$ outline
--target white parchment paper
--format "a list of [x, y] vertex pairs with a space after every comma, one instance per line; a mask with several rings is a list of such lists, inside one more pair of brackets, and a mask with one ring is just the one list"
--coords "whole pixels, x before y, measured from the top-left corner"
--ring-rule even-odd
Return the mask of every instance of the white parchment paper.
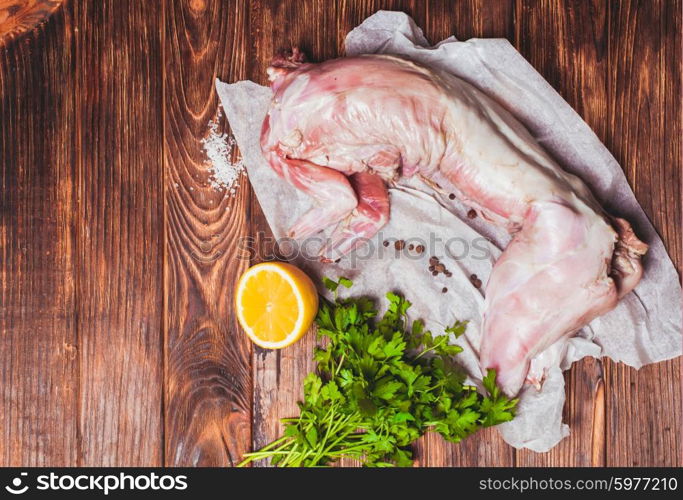
[[[681, 355], [681, 290], [676, 272], [662, 242], [636, 200], [618, 163], [581, 118], [505, 39], [473, 39], [462, 43], [451, 37], [431, 48], [411, 18], [401, 12], [379, 11], [349, 33], [346, 39], [346, 55], [369, 53], [400, 54], [459, 76], [491, 95], [513, 112], [566, 169], [582, 178], [610, 213], [629, 219], [639, 237], [649, 244], [643, 281], [614, 310], [593, 321], [575, 337], [553, 349], [557, 359], [540, 391], [528, 385], [521, 392], [517, 418], [498, 427], [505, 441], [515, 447], [547, 452], [569, 433], [569, 427], [561, 422], [565, 395], [562, 371], [584, 356], [606, 356], [637, 368]], [[391, 220], [371, 244], [334, 264], [321, 264], [313, 258], [319, 242], [310, 241], [294, 255], [296, 245], [282, 239], [283, 252], [292, 251], [293, 260], [314, 277], [344, 275], [354, 280], [353, 294], [366, 294], [381, 297], [389, 290], [401, 292], [413, 303], [410, 316], [422, 318], [435, 334], [457, 319], [470, 320], [466, 334], [456, 341], [466, 349], [458, 357], [475, 384], [481, 379], [478, 359], [483, 293], [472, 285], [469, 275], [476, 274], [485, 284], [494, 262], [509, 241], [509, 235], [477, 218], [469, 219], [463, 206], [413, 178], [391, 189]], [[259, 146], [260, 128], [271, 97], [270, 89], [248, 81], [226, 84], [218, 81], [218, 93], [246, 165], [249, 177], [274, 236], [280, 240], [298, 217], [311, 205], [311, 200], [279, 178], [262, 157]], [[427, 249], [421, 256], [381, 246], [382, 240], [403, 239], [408, 243], [424, 242]], [[427, 270], [429, 256], [437, 255], [453, 274], [433, 277]]]

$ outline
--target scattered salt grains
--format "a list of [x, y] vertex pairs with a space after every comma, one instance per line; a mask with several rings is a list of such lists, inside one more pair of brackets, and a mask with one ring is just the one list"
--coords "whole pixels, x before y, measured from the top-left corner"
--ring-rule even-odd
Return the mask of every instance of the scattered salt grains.
[[225, 191], [227, 195], [234, 196], [239, 185], [239, 179], [241, 175], [246, 175], [245, 166], [242, 159], [239, 155], [233, 161], [231, 157], [233, 149], [237, 146], [234, 138], [228, 134], [219, 132], [219, 121], [221, 117], [221, 112], [219, 108], [217, 115], [209, 124], [209, 133], [202, 141], [203, 147], [210, 163], [209, 171], [210, 175], [208, 181], [210, 186], [216, 191]]

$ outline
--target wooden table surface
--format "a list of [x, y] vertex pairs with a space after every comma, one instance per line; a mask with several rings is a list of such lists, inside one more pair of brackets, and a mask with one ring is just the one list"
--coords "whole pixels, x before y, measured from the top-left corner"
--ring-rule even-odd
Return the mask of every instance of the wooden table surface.
[[[680, 273], [681, 265], [681, 1], [452, 1], [308, 0], [304, 1], [226, 0], [66, 0], [49, 18], [26, 32], [5, 34], [0, 47], [0, 465], [26, 466], [91, 465], [232, 465], [244, 452], [277, 436], [279, 417], [294, 415], [303, 377], [311, 367], [312, 336], [280, 352], [267, 352], [251, 345], [237, 326], [231, 304], [234, 281], [252, 262], [236, 258], [240, 238], [253, 236], [262, 247], [269, 232], [258, 203], [245, 181], [234, 198], [226, 198], [207, 184], [206, 158], [200, 143], [218, 106], [213, 79], [266, 81], [265, 68], [273, 52], [298, 44], [316, 61], [342, 54], [345, 34], [378, 9], [402, 10], [412, 15], [432, 43], [447, 37], [506, 37], [585, 119], [622, 165], [635, 194], [662, 237]], [[490, 428], [456, 446], [429, 435], [418, 444], [418, 464], [446, 466], [495, 466], [681, 465], [681, 359], [635, 369], [611, 361], [589, 359], [575, 364], [566, 376], [568, 388], [564, 416], [572, 435], [547, 454], [514, 450]], [[0, 18], [13, 14], [4, 7], [22, 0], [0, 0]]]

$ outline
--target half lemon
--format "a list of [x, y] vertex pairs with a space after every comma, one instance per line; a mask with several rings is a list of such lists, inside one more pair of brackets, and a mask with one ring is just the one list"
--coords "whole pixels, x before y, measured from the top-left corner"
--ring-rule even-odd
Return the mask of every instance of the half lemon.
[[278, 349], [288, 346], [300, 339], [310, 326], [317, 312], [318, 306], [318, 296], [315, 286], [309, 277], [297, 267], [287, 263], [277, 262], [268, 262], [252, 266], [242, 275], [237, 284], [235, 296], [235, 304], [238, 321], [252, 341], [263, 348]]

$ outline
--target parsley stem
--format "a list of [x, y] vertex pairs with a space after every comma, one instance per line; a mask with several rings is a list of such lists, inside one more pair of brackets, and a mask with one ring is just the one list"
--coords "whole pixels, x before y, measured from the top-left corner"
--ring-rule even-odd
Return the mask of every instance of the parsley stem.
[[277, 464], [281, 467], [286, 467], [293, 459], [297, 454], [299, 445], [295, 441], [295, 443], [292, 449], [286, 454], [284, 459], [279, 463]]
[[[287, 440], [292, 439], [287, 436], [283, 436], [257, 451], [253, 452], [245, 453], [243, 457], [253, 457], [259, 455], [266, 455], [272, 452], [271, 448]], [[290, 443], [286, 443], [276, 450], [279, 450], [287, 446]], [[248, 463], [248, 461], [246, 460], [238, 464], [241, 465], [244, 463]]]
[[[244, 454], [245, 459], [237, 465], [239, 467], [243, 467], [249, 463], [254, 460], [258, 460], [266, 458], [276, 454], [289, 453], [281, 451], [286, 448], [292, 443], [292, 439], [288, 436], [284, 436], [270, 444], [258, 451]], [[290, 440], [275, 450], [268, 449], [281, 442], [285, 440]]]
[[339, 361], [336, 369], [334, 373], [334, 377], [336, 378], [343, 364], [345, 357], [346, 353], [343, 353]]

